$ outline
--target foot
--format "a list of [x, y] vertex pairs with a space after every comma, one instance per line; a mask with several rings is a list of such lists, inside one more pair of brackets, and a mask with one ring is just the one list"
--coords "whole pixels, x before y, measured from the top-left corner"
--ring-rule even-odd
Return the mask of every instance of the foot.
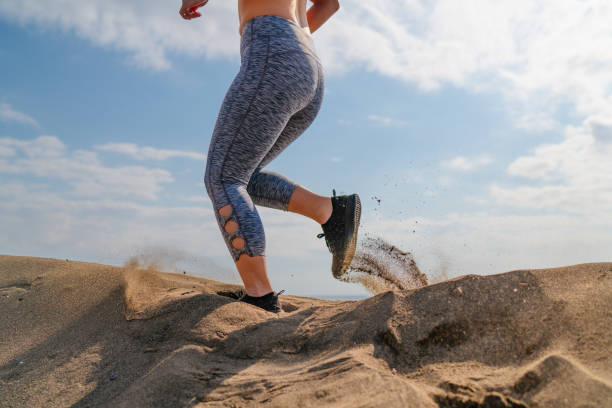
[[267, 311], [275, 313], [280, 313], [282, 310], [278, 297], [285, 290], [281, 290], [281, 291], [277, 293], [271, 292], [265, 295], [258, 297], [254, 297], [249, 295], [245, 293], [239, 300], [243, 302], [248, 303], [261, 308]]
[[351, 263], [354, 255], [356, 246], [358, 229], [360, 220], [361, 206], [358, 194], [340, 196], [336, 196], [334, 189], [332, 199], [332, 213], [328, 221], [322, 225], [323, 233], [317, 235], [318, 238], [325, 237], [327, 246], [332, 255], [332, 272], [334, 277], [338, 278], [347, 270]]

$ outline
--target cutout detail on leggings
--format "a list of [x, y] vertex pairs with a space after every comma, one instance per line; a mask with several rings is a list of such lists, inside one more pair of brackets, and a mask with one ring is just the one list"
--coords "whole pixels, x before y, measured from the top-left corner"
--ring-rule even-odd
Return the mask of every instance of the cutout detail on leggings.
[[[228, 233], [231, 234], [238, 230], [238, 224], [234, 217], [230, 217], [229, 219], [225, 221], [223, 229]], [[235, 226], [235, 230], [231, 231], [229, 227], [233, 227], [234, 224]], [[233, 225], [228, 223], [232, 222], [233, 224]]]
[[[246, 241], [240, 232], [240, 226], [234, 214], [233, 208], [229, 204], [218, 210], [219, 217], [221, 217], [223, 225], [222, 232], [226, 239], [234, 260], [238, 261], [241, 255], [245, 253], [249, 255], [247, 248]], [[237, 227], [235, 231], [231, 233], [225, 229], [229, 221], [233, 221]], [[233, 241], [238, 238], [242, 238], [242, 248], [235, 248]], [[221, 214], [221, 210], [229, 206], [230, 213], [226, 215]]]
[[[233, 247], [237, 250], [239, 250], [243, 249], [246, 244], [246, 243], [242, 237], [239, 236], [231, 238], [230, 242]], [[236, 241], [238, 240], [243, 240], [241, 241]]]

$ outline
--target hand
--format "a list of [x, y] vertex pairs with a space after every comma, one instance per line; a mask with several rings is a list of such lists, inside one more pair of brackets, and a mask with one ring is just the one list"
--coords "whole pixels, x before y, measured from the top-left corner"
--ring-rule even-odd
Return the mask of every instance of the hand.
[[201, 17], [201, 13], [197, 12], [197, 9], [207, 4], [208, 0], [182, 0], [182, 6], [179, 13], [184, 19], [189, 20], [193, 18]]

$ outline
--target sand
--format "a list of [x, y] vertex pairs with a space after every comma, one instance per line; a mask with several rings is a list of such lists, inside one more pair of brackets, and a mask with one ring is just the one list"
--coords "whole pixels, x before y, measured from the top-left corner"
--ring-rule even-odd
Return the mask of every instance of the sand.
[[496, 275], [462, 277], [411, 290], [386, 291], [361, 301], [329, 301], [281, 294], [284, 311], [279, 316], [235, 300], [242, 287], [189, 276], [63, 260], [24, 257], [0, 256], [0, 407], [10, 407], [402, 407], [612, 407], [612, 263], [593, 263], [553, 269], [513, 271]]

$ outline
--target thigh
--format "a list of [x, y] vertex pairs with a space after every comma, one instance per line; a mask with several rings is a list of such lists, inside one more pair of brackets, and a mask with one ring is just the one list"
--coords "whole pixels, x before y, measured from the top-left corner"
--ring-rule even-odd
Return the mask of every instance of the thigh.
[[313, 95], [322, 94], [320, 75], [320, 65], [306, 54], [297, 52], [270, 54], [267, 44], [270, 39], [259, 39], [250, 46], [254, 51], [231, 85], [220, 110], [212, 137], [207, 166], [211, 176], [223, 183], [234, 183], [247, 184], [255, 169], [268, 162], [281, 151], [308, 127], [318, 112], [321, 97], [314, 98]]
[[324, 90], [324, 84], [322, 68], [319, 66], [318, 80], [316, 90], [312, 99], [304, 108], [293, 114], [276, 140], [259, 164], [258, 168], [263, 168], [273, 160], [281, 152], [301, 135], [312, 124], [318, 113], [322, 105]]
[[[283, 123], [272, 126], [270, 119], [266, 120], [265, 133], [256, 134], [262, 130], [255, 119], [262, 114], [261, 100], [257, 98], [262, 89], [262, 84], [266, 71], [266, 56], [259, 55], [250, 59], [247, 63], [242, 65], [240, 70], [227, 91], [218, 114], [211, 139], [207, 160], [206, 172], [212, 179], [222, 182], [241, 183], [248, 174], [248, 168], [253, 167], [250, 162], [254, 160], [258, 162], [268, 152], [263, 150], [260, 141], [270, 137], [275, 131], [273, 127], [281, 127]], [[275, 133], [280, 133], [281, 129], [277, 129]]]
[[[295, 111], [295, 105], [304, 97], [300, 87], [292, 86], [285, 79], [291, 75], [278, 57], [274, 58], [266, 53], [255, 53], [248, 61], [245, 68], [240, 71], [230, 87], [221, 107], [213, 133], [207, 164], [207, 169], [214, 178], [224, 183], [233, 183], [248, 184], [251, 175], [277, 141], [279, 136]], [[265, 45], [261, 42], [251, 46], [266, 49]]]

